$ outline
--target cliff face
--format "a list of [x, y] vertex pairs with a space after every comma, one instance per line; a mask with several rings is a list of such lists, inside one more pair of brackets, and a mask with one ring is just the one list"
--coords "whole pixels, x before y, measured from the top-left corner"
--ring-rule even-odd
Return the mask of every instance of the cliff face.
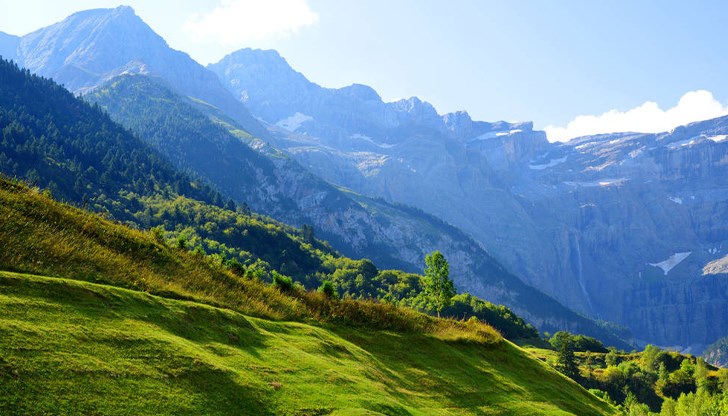
[[[726, 276], [721, 272], [708, 279], [703, 276], [703, 267], [726, 253], [728, 232], [727, 118], [688, 125], [663, 134], [624, 133], [581, 138], [565, 144], [551, 143], [529, 123], [481, 122], [472, 120], [464, 111], [440, 116], [431, 106], [415, 98], [384, 104], [375, 93], [359, 85], [333, 91], [308, 83], [273, 52], [242, 50], [210, 67], [230, 90], [246, 97], [251, 112], [280, 128], [272, 141], [289, 152], [304, 166], [329, 181], [389, 201], [416, 206], [464, 230], [508, 268], [534, 286], [587, 315], [627, 325], [645, 341], [667, 346], [702, 347], [728, 332], [728, 320], [723, 319], [728, 298]], [[295, 78], [292, 90], [306, 93], [288, 95], [282, 83]], [[277, 82], [262, 82], [274, 66]]]

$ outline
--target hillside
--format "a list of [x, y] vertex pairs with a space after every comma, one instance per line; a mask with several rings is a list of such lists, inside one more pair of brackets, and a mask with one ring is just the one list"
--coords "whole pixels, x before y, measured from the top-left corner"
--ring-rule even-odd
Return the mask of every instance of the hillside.
[[[425, 253], [440, 249], [452, 262], [453, 278], [459, 290], [480, 293], [482, 298], [508, 306], [543, 330], [567, 329], [599, 337], [612, 345], [626, 347], [626, 342], [606, 329], [576, 314], [529, 286], [507, 271], [463, 232], [421, 211], [362, 196], [333, 186], [312, 175], [287, 155], [248, 135], [232, 121], [210, 108], [180, 96], [159, 80], [143, 76], [124, 76], [113, 79], [85, 97], [108, 111], [113, 119], [124, 125], [172, 161], [177, 167], [205, 180], [238, 203], [287, 223], [299, 226], [312, 224], [317, 236], [324, 238], [345, 255], [356, 258], [367, 257], [380, 267], [401, 269], [415, 273], [420, 271]], [[293, 276], [302, 279], [306, 276]]]
[[321, 327], [304, 324], [259, 319], [193, 302], [171, 300], [109, 286], [2, 272], [0, 276], [0, 334], [0, 412], [19, 414], [57, 413], [134, 414], [414, 414], [521, 414], [588, 415], [613, 414], [607, 405], [507, 342], [449, 341], [440, 337], [413, 333], [382, 332], [342, 327]]
[[[47, 193], [142, 228], [153, 228], [156, 240], [192, 251], [203, 257], [208, 253], [212, 261], [242, 276], [270, 283], [280, 273], [309, 289], [316, 289], [326, 280], [331, 281], [338, 295], [346, 297], [384, 299], [390, 302], [412, 305], [418, 300], [420, 276], [393, 270], [379, 270], [370, 260], [352, 260], [342, 256], [316, 237], [311, 226], [296, 229], [252, 213], [244, 206], [237, 206], [206, 186], [169, 166], [157, 152], [111, 121], [97, 108], [91, 107], [52, 82], [19, 70], [16, 66], [3, 61], [0, 67], [0, 79], [7, 83], [0, 94], [0, 124], [4, 137], [0, 145], [0, 170], [43, 187]], [[466, 297], [455, 304], [452, 313], [458, 316], [473, 315], [493, 323], [506, 335], [513, 338], [533, 338], [539, 336], [534, 329], [506, 308]], [[43, 235], [47, 241], [60, 230], [37, 230], [5, 229], [8, 257], [8, 266], [40, 274], [47, 274], [50, 258], [62, 263], [68, 262], [67, 251], [34, 259], [34, 252], [15, 252], [14, 247], [23, 247], [24, 240]], [[9, 208], [19, 204], [9, 215], [29, 214], [21, 221], [4, 223], [5, 227], [36, 223], [36, 209], [47, 210], [42, 204], [27, 208], [17, 194], [10, 191], [5, 201]], [[126, 270], [134, 265], [125, 264], [108, 266], [105, 273], [115, 275], [116, 270]], [[99, 262], [87, 266], [86, 278], [94, 278]], [[7, 192], [18, 187], [3, 180]], [[72, 242], [76, 247], [81, 240], [75, 238]], [[52, 268], [54, 274], [60, 273], [59, 268]]]
[[707, 347], [703, 354], [702, 354], [706, 361], [714, 365], [725, 368], [728, 367], [728, 337], [724, 337]]
[[608, 350], [593, 341], [561, 332], [553, 335], [550, 342], [554, 349], [525, 348], [534, 356], [558, 368], [564, 369], [567, 355], [563, 353], [566, 343], [572, 351], [572, 378], [598, 396], [612, 403], [617, 403], [629, 415], [664, 415], [675, 416], [702, 415], [723, 415], [728, 409], [728, 370], [715, 367], [699, 357], [663, 350], [650, 344], [641, 352], [631, 352], [617, 351], [612, 348]]
[[52, 277], [0, 272], [0, 413], [98, 413], [169, 414], [192, 413], [221, 414], [349, 414], [366, 411], [388, 414], [533, 414], [610, 414], [610, 408], [570, 381], [534, 359], [483, 323], [441, 320], [393, 306], [352, 300], [332, 301], [319, 294], [296, 291], [289, 295], [257, 280], [240, 277], [208, 258], [160, 243], [154, 233], [135, 230], [57, 202], [34, 189], [6, 182], [0, 188], [0, 238], [6, 249], [0, 252], [0, 269], [44, 274]]

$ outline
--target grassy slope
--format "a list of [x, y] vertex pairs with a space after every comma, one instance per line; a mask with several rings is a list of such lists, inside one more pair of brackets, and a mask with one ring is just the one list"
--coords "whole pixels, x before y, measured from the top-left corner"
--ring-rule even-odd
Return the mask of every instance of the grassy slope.
[[48, 278], [0, 272], [0, 414], [295, 414], [380, 412], [386, 414], [608, 414], [612, 410], [587, 392], [495, 334], [488, 326], [434, 319], [405, 309], [363, 302], [329, 302], [316, 295], [286, 296], [258, 282], [242, 279], [200, 257], [159, 244], [150, 233], [134, 230], [54, 201], [32, 189], [0, 180], [0, 269], [52, 276]]
[[375, 331], [337, 326], [319, 327], [301, 323], [264, 320], [194, 302], [167, 299], [131, 290], [85, 282], [0, 272], [0, 413], [41, 414], [313, 414], [513, 414], [609, 414], [610, 408], [505, 340], [495, 344], [444, 340], [432, 335]]

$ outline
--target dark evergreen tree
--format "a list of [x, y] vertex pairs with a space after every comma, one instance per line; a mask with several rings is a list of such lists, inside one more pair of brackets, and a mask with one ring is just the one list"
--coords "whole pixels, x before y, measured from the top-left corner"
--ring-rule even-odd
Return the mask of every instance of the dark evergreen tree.
[[557, 365], [557, 369], [569, 378], [576, 380], [579, 378], [579, 369], [576, 360], [572, 343], [570, 339], [563, 339], [561, 345], [561, 347], [558, 352]]

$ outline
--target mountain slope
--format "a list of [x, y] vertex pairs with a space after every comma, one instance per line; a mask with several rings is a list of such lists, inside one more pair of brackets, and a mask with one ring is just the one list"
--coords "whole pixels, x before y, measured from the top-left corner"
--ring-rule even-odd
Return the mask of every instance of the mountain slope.
[[96, 9], [76, 13], [58, 23], [23, 36], [17, 48], [16, 58], [19, 64], [37, 74], [52, 78], [73, 92], [82, 93], [90, 90], [109, 79], [123, 73], [139, 73], [162, 77], [181, 93], [218, 107], [254, 133], [261, 136], [267, 133], [250, 114], [245, 107], [235, 100], [214, 75], [189, 57], [186, 53], [174, 50], [126, 5], [113, 9]]
[[0, 239], [6, 243], [0, 254], [0, 271], [10, 267], [57, 277], [0, 272], [0, 413], [25, 414], [49, 413], [140, 414], [274, 414], [330, 412], [362, 412], [416, 414], [613, 414], [609, 406], [505, 340], [485, 324], [441, 320], [389, 305], [348, 300], [334, 301], [313, 293], [285, 293], [255, 280], [241, 278], [198, 255], [159, 243], [153, 233], [138, 231], [56, 202], [34, 189], [2, 181], [0, 188]]
[[329, 241], [346, 255], [370, 258], [381, 267], [402, 268], [411, 272], [419, 272], [425, 254], [437, 249], [443, 252], [450, 261], [453, 269], [453, 277], [460, 291], [476, 291], [490, 301], [507, 305], [540, 327], [549, 330], [566, 328], [600, 337], [610, 344], [625, 345], [623, 341], [530, 287], [505, 270], [466, 235], [458, 230], [420, 211], [393, 205], [339, 190], [311, 175], [289, 158], [245, 135], [240, 136], [264, 153], [252, 152], [239, 138], [224, 129], [235, 130], [218, 118], [209, 119], [157, 81], [142, 76], [124, 76], [111, 81], [87, 97], [108, 110], [115, 119], [143, 137], [183, 169], [189, 169], [237, 201], [284, 222], [294, 224], [313, 224], [317, 234]]
[[564, 144], [547, 142], [544, 132], [534, 131], [532, 124], [489, 123], [474, 121], [464, 112], [440, 115], [430, 105], [415, 98], [385, 104], [371, 88], [356, 85], [341, 89], [323, 89], [292, 69], [276, 52], [243, 49], [208, 67], [261, 119], [281, 127], [273, 142], [321, 177], [362, 194], [418, 207], [447, 221], [473, 236], [486, 250], [526, 282], [587, 316], [614, 320], [640, 334], [641, 342], [698, 350], [728, 332], [724, 319], [715, 318], [728, 315], [728, 284], [724, 273], [717, 273], [726, 243], [726, 204], [725, 163], [728, 152], [726, 119], [711, 120], [679, 128], [669, 133], [648, 135], [624, 133], [583, 138]]
[[109, 286], [0, 272], [0, 334], [0, 411], [16, 414], [59, 413], [119, 414], [120, 410], [137, 414], [305, 414], [369, 412], [375, 414], [515, 414], [594, 415], [615, 414], [606, 404], [509, 343], [448, 342], [431, 336], [338, 328], [329, 329], [303, 324], [262, 320], [196, 303], [171, 300]]
[[[18, 177], [47, 188], [58, 198], [82, 204], [88, 204], [95, 209], [110, 212], [117, 220], [130, 220], [132, 214], [128, 208], [111, 202], [123, 195], [132, 200], [166, 191], [180, 193], [196, 199], [212, 202], [216, 194], [205, 186], [176, 171], [165, 159], [116, 123], [101, 111], [79, 100], [66, 90], [51, 81], [32, 75], [9, 62], [0, 59], [0, 127], [2, 134], [0, 145], [0, 171], [11, 177]], [[222, 203], [218, 194], [218, 203]]]

